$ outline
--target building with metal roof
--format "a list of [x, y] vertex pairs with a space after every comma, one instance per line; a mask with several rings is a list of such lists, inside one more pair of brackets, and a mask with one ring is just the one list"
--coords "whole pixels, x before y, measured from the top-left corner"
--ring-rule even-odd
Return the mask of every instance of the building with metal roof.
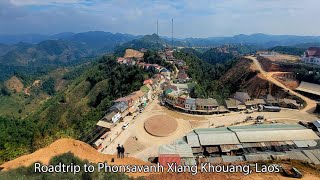
[[[192, 147], [209, 146], [220, 145], [222, 149], [228, 150], [233, 150], [243, 148], [259, 147], [276, 146], [308, 147], [313, 147], [318, 144], [313, 140], [319, 140], [320, 138], [310, 129], [308, 129], [300, 125], [271, 124], [267, 125], [257, 125], [239, 126], [235, 126], [220, 128], [206, 128], [196, 129], [186, 135], [186, 142]], [[238, 147], [232, 146], [222, 146], [225, 145], [235, 145]]]
[[320, 96], [320, 85], [312, 83], [310, 83], [302, 81], [296, 90], [300, 91], [305, 92], [319, 96]]
[[246, 160], [247, 161], [252, 162], [265, 161], [272, 160], [271, 155], [268, 153], [257, 153], [253, 154], [248, 154], [244, 155]]
[[310, 129], [308, 129], [300, 125], [253, 125], [251, 126], [238, 126], [228, 127], [231, 131], [235, 132], [236, 135], [241, 143], [250, 142], [260, 142], [277, 141], [310, 140], [316, 140], [320, 138]]
[[200, 144], [198, 136], [193, 130], [192, 132], [191, 132], [187, 134], [186, 135], [186, 140], [188, 144], [192, 147], [200, 147]]
[[218, 102], [214, 99], [210, 98], [207, 99], [197, 98], [195, 103], [196, 103], [197, 110], [218, 110], [218, 106], [219, 106]]
[[313, 152], [312, 150], [303, 150], [302, 153], [308, 157], [314, 164], [320, 164], [320, 160], [317, 158], [315, 154], [317, 152]]
[[203, 129], [197, 129], [193, 131], [198, 135], [200, 144], [202, 146], [218, 145], [225, 144], [240, 144], [240, 143], [235, 133], [234, 133], [230, 131], [226, 128], [207, 128]]
[[236, 92], [234, 96], [234, 99], [236, 99], [243, 103], [244, 103], [251, 100], [251, 99], [248, 93], [246, 92]]
[[221, 157], [223, 161], [224, 162], [229, 163], [236, 162], [240, 162], [246, 160], [242, 157], [244, 156], [221, 156]]
[[179, 155], [179, 157], [194, 157], [193, 154], [192, 149], [190, 145], [181, 140], [182, 141], [178, 141], [173, 144], [171, 144], [161, 145], [159, 148], [159, 154], [164, 154]]
[[225, 100], [225, 104], [226, 102], [227, 109], [236, 111], [238, 110], [242, 110], [246, 109], [246, 106], [241, 104], [241, 102], [233, 98], [228, 98], [230, 99]]
[[315, 120], [317, 121], [313, 121], [313, 125], [314, 125], [318, 132], [320, 132], [320, 120]]

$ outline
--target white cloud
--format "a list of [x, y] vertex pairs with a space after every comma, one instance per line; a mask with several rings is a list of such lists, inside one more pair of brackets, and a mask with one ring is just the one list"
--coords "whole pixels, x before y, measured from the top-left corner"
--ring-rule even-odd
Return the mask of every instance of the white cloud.
[[83, 0], [10, 0], [11, 3], [15, 5], [21, 6], [30, 5], [46, 5], [63, 4], [69, 4], [83, 2]]
[[[0, 33], [21, 33], [25, 32], [46, 33], [55, 33], [65, 31], [74, 31], [101, 30], [115, 32], [121, 32], [137, 34], [150, 34], [156, 31], [156, 22], [159, 18], [159, 31], [161, 35], [171, 36], [171, 18], [174, 18], [174, 35], [181, 37], [201, 37], [256, 33], [283, 34], [314, 35], [319, 35], [320, 24], [316, 23], [316, 19], [320, 5], [320, 1], [314, 0], [303, 1], [299, 0], [205, 0], [192, 1], [188, 0], [176, 1], [162, 0], [164, 1], [134, 0], [95, 0], [91, 1], [85, 0], [3, 0], [6, 1], [5, 5], [0, 5]], [[6, 7], [10, 7], [11, 11], [5, 10]]]

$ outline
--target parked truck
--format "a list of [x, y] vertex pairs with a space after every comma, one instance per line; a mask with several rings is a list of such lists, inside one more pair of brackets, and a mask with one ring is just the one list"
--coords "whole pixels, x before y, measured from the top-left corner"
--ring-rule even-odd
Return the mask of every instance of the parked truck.
[[277, 106], [263, 106], [263, 111], [270, 112], [280, 112], [281, 110], [281, 108]]

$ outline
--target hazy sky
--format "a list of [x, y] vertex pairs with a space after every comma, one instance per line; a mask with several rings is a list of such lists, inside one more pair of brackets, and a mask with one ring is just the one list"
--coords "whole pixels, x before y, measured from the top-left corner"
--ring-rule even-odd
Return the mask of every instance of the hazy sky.
[[174, 18], [174, 31], [175, 37], [201, 37], [224, 36], [239, 34], [263, 33], [272, 34], [313, 35], [320, 35], [319, 10], [320, 4], [320, 0], [0, 0], [0, 34], [12, 34], [31, 33], [52, 34], [62, 32], [79, 32], [97, 30], [135, 34], [150, 34], [156, 32], [156, 23], [159, 18], [159, 35], [166, 36], [171, 36], [171, 18]]

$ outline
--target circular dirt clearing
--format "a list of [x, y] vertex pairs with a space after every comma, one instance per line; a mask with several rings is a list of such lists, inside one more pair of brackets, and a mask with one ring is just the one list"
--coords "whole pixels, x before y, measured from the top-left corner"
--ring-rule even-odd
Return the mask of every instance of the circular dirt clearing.
[[150, 134], [154, 136], [163, 137], [168, 136], [172, 134], [177, 130], [178, 124], [176, 120], [170, 116], [164, 115], [157, 115], [151, 117], [145, 121], [144, 126], [145, 130]]

